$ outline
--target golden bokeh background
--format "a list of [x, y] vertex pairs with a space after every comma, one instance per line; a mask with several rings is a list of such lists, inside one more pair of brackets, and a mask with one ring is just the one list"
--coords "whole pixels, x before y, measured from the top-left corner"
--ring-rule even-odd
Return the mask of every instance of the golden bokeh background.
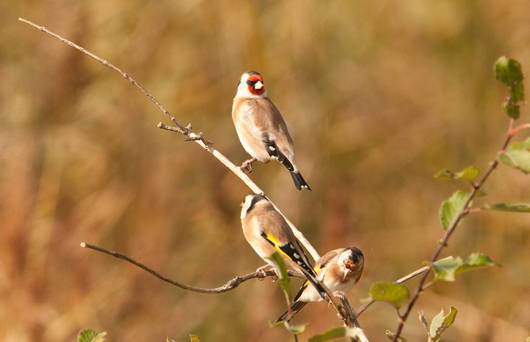
[[[292, 341], [286, 331], [267, 326], [286, 307], [278, 286], [269, 280], [247, 282], [234, 291], [219, 295], [204, 295], [177, 289], [122, 261], [79, 247], [81, 240], [120, 251], [177, 280], [196, 286], [214, 287], [239, 274], [251, 272], [262, 264], [245, 241], [240, 229], [239, 205], [249, 189], [211, 156], [178, 135], [155, 128], [158, 121], [167, 119], [141, 94], [118, 75], [79, 52], [16, 20], [21, 16], [48, 27], [123, 68], [147, 88], [184, 124], [190, 122], [233, 161], [239, 163], [247, 157], [237, 138], [230, 116], [232, 98], [241, 72], [254, 68], [264, 75], [269, 95], [287, 119], [295, 142], [297, 163], [314, 191], [297, 193], [287, 172], [276, 163], [256, 165], [252, 177], [321, 252], [351, 244], [363, 249], [366, 259], [365, 275], [349, 297], [356, 308], [373, 281], [395, 279], [421, 266], [432, 254], [442, 233], [438, 215], [439, 203], [467, 184], [433, 179], [432, 175], [442, 168], [460, 169], [474, 163], [484, 172], [502, 144], [508, 121], [501, 107], [506, 89], [494, 79], [492, 65], [499, 56], [508, 55], [522, 62], [524, 73], [530, 75], [530, 4], [527, 0], [501, 1], [229, 1], [6, 1], [0, 1], [0, 97], [0, 341], [73, 341], [80, 328], [108, 331], [110, 341], [165, 341], [166, 335], [183, 342], [191, 332], [205, 341]], [[441, 308], [458, 307], [456, 323], [446, 334], [446, 341], [524, 341], [530, 328], [530, 215], [482, 211], [467, 217], [451, 240], [444, 256], [484, 252], [503, 266], [458, 275], [457, 283], [438, 283], [421, 297], [404, 330], [409, 341], [427, 340], [416, 313], [421, 309], [430, 320]], [[530, 202], [530, 178], [515, 170], [499, 166], [486, 185], [488, 196], [476, 200], [476, 204], [499, 202]], [[384, 330], [397, 328], [395, 311], [385, 303], [375, 303], [359, 320], [372, 341], [385, 341]], [[306, 307], [297, 321], [310, 323], [303, 339], [340, 323], [331, 309], [321, 303]], [[527, 105], [520, 120], [530, 118]]]

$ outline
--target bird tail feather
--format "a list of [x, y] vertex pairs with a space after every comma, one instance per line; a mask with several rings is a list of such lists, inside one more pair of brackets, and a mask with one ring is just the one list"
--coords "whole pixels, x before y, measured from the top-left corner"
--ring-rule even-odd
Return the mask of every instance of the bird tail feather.
[[292, 319], [298, 312], [302, 310], [302, 308], [308, 303], [300, 301], [297, 301], [292, 304], [290, 308], [291, 312], [291, 316], [289, 318], [289, 310], [285, 311], [276, 321], [276, 323], [283, 321]]
[[324, 301], [327, 301], [327, 295], [326, 291], [319, 282], [314, 275], [311, 274], [304, 269], [302, 268], [299, 270], [301, 270], [311, 284], [316, 289], [318, 293]]
[[310, 190], [312, 189], [310, 187], [300, 173], [297, 171], [290, 171], [291, 176], [295, 185], [298, 190], [302, 190], [304, 188]]

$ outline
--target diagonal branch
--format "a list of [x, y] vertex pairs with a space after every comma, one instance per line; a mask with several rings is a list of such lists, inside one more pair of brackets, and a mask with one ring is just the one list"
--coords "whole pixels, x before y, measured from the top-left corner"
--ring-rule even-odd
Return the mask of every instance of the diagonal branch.
[[[202, 132], [197, 133], [192, 131], [191, 124], [184, 126], [149, 92], [132, 77], [111, 63], [80, 46], [45, 28], [30, 21], [20, 17], [18, 20], [35, 28], [86, 54], [100, 63], [118, 73], [133, 85], [162, 111], [176, 126], [168, 126], [162, 123], [156, 125], [160, 128], [176, 132], [187, 136], [186, 140], [193, 141], [210, 153], [226, 167], [242, 180], [255, 194], [264, 194], [264, 191], [259, 188], [241, 169], [234, 164], [226, 157], [212, 146], [213, 144], [204, 138]], [[316, 250], [305, 237], [281, 212], [277, 206], [271, 201], [271, 203], [274, 207], [285, 219], [296, 237], [311, 255], [316, 262], [320, 257]], [[133, 263], [165, 281], [172, 283], [170, 280], [162, 276], [142, 265], [122, 255], [115, 253], [114, 256], [118, 257]], [[340, 315], [344, 313], [340, 311], [340, 304], [334, 297], [324, 284], [320, 284], [325, 290], [329, 300]], [[344, 320], [352, 324], [353, 320], [351, 317], [343, 317]], [[105, 250], [101, 248], [96, 250], [103, 252]], [[174, 285], [178, 286], [183, 285], [175, 282]], [[112, 252], [107, 254], [113, 255]]]
[[[205, 139], [201, 132], [197, 133], [192, 131], [191, 124], [184, 126], [149, 92], [139, 83], [128, 74], [111, 63], [80, 46], [47, 29], [46, 27], [38, 25], [24, 18], [18, 18], [18, 20], [35, 28], [86, 54], [100, 63], [118, 73], [127, 80], [134, 86], [161, 110], [176, 126], [171, 128], [159, 122], [158, 127], [170, 130], [187, 136], [188, 140], [193, 141], [210, 153], [238, 177], [256, 194], [264, 194], [264, 191], [259, 188], [240, 168], [235, 165], [219, 151], [212, 147], [212, 143]], [[281, 212], [275, 204], [271, 201], [276, 210], [284, 217], [297, 238], [310, 254], [315, 261], [320, 257], [317, 251], [305, 237]]]
[[[218, 287], [212, 288], [204, 288], [187, 285], [168, 278], [157, 272], [145, 265], [123, 254], [94, 245], [83, 242], [80, 245], [81, 247], [91, 249], [126, 261], [146, 271], [161, 280], [177, 287], [187, 290], [200, 293], [211, 294], [216, 294], [226, 292], [234, 289], [244, 282], [251, 279], [263, 279], [267, 277], [275, 277], [276, 273], [272, 270], [262, 271], [258, 271], [240, 276], [237, 276]], [[301, 277], [294, 272], [288, 271], [289, 276], [294, 277]]]
[[[405, 282], [429, 270], [431, 268], [428, 266], [424, 266], [394, 281], [395, 284], [400, 284]], [[366, 309], [372, 305], [375, 301], [374, 299], [370, 299], [362, 305], [360, 307], [357, 311], [356, 313], [356, 317], [359, 317]]]

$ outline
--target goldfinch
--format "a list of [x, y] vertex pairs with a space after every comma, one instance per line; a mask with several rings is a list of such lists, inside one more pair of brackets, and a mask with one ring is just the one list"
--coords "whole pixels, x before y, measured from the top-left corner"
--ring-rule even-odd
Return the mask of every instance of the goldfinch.
[[263, 195], [247, 195], [242, 206], [241, 217], [243, 233], [247, 241], [257, 254], [265, 261], [276, 269], [275, 263], [269, 258], [277, 251], [284, 259], [288, 268], [298, 271], [304, 274], [315, 289], [315, 293], [326, 299], [325, 291], [315, 278], [316, 274], [309, 261], [307, 256], [287, 223], [283, 217]]
[[267, 96], [262, 75], [254, 71], [247, 71], [241, 76], [236, 95], [233, 100], [232, 116], [239, 139], [245, 150], [253, 157], [242, 164], [241, 168], [251, 170], [251, 165], [254, 161], [267, 162], [275, 158], [286, 167], [290, 173], [295, 185], [298, 190], [305, 189], [311, 190], [294, 163], [294, 149], [293, 142], [281, 113]]
[[[349, 291], [360, 278], [363, 270], [364, 262], [364, 255], [357, 247], [348, 247], [333, 250], [328, 252], [319, 259], [314, 267], [317, 274], [317, 279], [321, 282], [332, 292], [340, 291], [345, 293]], [[312, 286], [308, 286], [307, 280], [294, 298], [294, 302], [291, 306], [291, 317], [288, 317], [288, 310], [277, 319], [277, 322], [292, 318], [297, 313], [309, 302], [317, 302], [322, 300], [319, 295]]]

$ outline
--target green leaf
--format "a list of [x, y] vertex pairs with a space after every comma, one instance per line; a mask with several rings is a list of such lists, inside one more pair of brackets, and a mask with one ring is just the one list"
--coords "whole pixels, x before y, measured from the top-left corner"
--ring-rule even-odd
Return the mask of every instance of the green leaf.
[[429, 336], [432, 341], [435, 342], [439, 341], [441, 335], [446, 329], [452, 325], [456, 317], [457, 312], [456, 308], [452, 307], [451, 306], [450, 311], [447, 315], [444, 315], [444, 311], [443, 308], [439, 314], [438, 314], [432, 319], [429, 331]]
[[317, 335], [314, 336], [309, 339], [309, 342], [320, 342], [342, 337], [346, 336], [346, 327], [340, 326], [342, 327], [336, 327], [329, 330], [321, 334]]
[[503, 56], [497, 60], [494, 67], [496, 78], [509, 87], [509, 94], [503, 106], [505, 111], [511, 118], [515, 119], [519, 118], [520, 110], [519, 102], [523, 101], [524, 97], [524, 86], [522, 82], [523, 76], [520, 63], [513, 59], [509, 59]]
[[515, 142], [508, 147], [505, 152], [499, 153], [498, 158], [500, 162], [507, 166], [515, 168], [520, 170], [526, 173], [530, 173], [530, 137], [523, 141]]
[[434, 175], [435, 178], [458, 179], [463, 179], [467, 180], [472, 181], [477, 177], [479, 173], [479, 169], [474, 166], [469, 166], [463, 170], [459, 172], [454, 172], [450, 170], [446, 169], [441, 170]]
[[389, 282], [376, 282], [371, 285], [370, 290], [370, 295], [374, 300], [381, 301], [385, 301], [390, 303], [398, 309], [409, 297], [409, 292], [408, 288], [402, 285]]
[[106, 334], [106, 332], [96, 333], [94, 330], [90, 329], [83, 329], [78, 333], [77, 342], [104, 342]]
[[513, 102], [518, 102], [524, 100], [524, 87], [522, 82], [518, 82], [510, 88], [510, 96]]
[[459, 257], [455, 257], [450, 256], [445, 258], [438, 260], [432, 264], [433, 269], [435, 277], [435, 280], [455, 281], [455, 276], [457, 269], [463, 265], [463, 260]]
[[473, 253], [464, 260], [461, 259], [463, 258], [450, 256], [436, 261], [432, 265], [435, 276], [435, 280], [455, 281], [455, 275], [467, 271], [490, 266], [497, 266], [499, 265], [486, 255], [479, 253]]
[[520, 115], [520, 108], [518, 104], [511, 101], [510, 102], [511, 97], [509, 97], [508, 100], [504, 102], [503, 108], [508, 115], [510, 117], [514, 119], [518, 119]]
[[485, 205], [482, 207], [483, 209], [504, 211], [517, 212], [529, 213], [530, 211], [530, 204], [520, 203], [513, 204], [503, 203], [497, 203], [495, 204], [489, 205]]
[[499, 153], [498, 158], [499, 161], [507, 166], [519, 169], [525, 174], [530, 173], [530, 137], [524, 141], [520, 142], [516, 142], [512, 144], [507, 148], [505, 152]]
[[198, 336], [193, 334], [189, 334], [190, 342], [200, 342], [200, 340]]
[[270, 321], [268, 322], [270, 327], [280, 327], [284, 328], [290, 332], [295, 335], [300, 334], [304, 332], [308, 324], [292, 325], [288, 324], [290, 323], [286, 321], [280, 321], [278, 322], [274, 321]]
[[457, 178], [472, 181], [478, 176], [479, 172], [480, 172], [478, 168], [474, 166], [468, 166], [468, 167], [461, 171], [457, 173], [456, 174]]
[[296, 335], [304, 332], [307, 326], [307, 324], [291, 325], [286, 321], [284, 321], [284, 324], [288, 325], [285, 327], [292, 333]]
[[90, 329], [83, 329], [78, 333], [77, 342], [91, 342], [93, 338], [94, 338], [98, 335], [97, 334], [94, 330]]
[[[385, 334], [389, 340], [393, 340], [394, 338], [394, 333], [388, 330], [387, 331], [386, 329]], [[401, 337], [398, 337], [397, 341], [400, 342], [406, 342], [407, 340], [403, 337], [399, 336]]]
[[485, 267], [498, 266], [500, 265], [495, 262], [488, 256], [484, 254], [480, 253], [473, 253], [467, 257], [464, 262], [462, 266], [458, 269], [457, 268], [457, 273], [461, 273], [467, 271]]
[[277, 270], [279, 271], [280, 275], [279, 284], [284, 292], [289, 301], [291, 300], [290, 287], [290, 279], [287, 272], [287, 269], [284, 262], [282, 258], [278, 252], [276, 252], [268, 258], [277, 266]]
[[321, 334], [312, 337], [307, 341], [312, 342], [320, 342], [338, 338], [343, 337], [350, 337], [355, 339], [355, 341], [368, 342], [368, 341], [363, 331], [359, 328], [353, 327], [355, 328], [346, 327], [342, 326], [340, 327], [336, 327], [329, 330]]
[[494, 68], [496, 76], [496, 79], [500, 81], [509, 86], [516, 82], [519, 82], [523, 80], [523, 75], [521, 70], [521, 66], [519, 62], [513, 59], [502, 56], [495, 63]]
[[440, 208], [439, 212], [441, 223], [444, 229], [445, 230], [453, 224], [457, 218], [462, 212], [464, 210], [464, 206], [466, 202], [469, 197], [468, 193], [458, 190], [447, 200], [443, 202]]
[[448, 179], [454, 179], [456, 174], [448, 169], [442, 169], [435, 174], [434, 177], [439, 179], [443, 178]]

